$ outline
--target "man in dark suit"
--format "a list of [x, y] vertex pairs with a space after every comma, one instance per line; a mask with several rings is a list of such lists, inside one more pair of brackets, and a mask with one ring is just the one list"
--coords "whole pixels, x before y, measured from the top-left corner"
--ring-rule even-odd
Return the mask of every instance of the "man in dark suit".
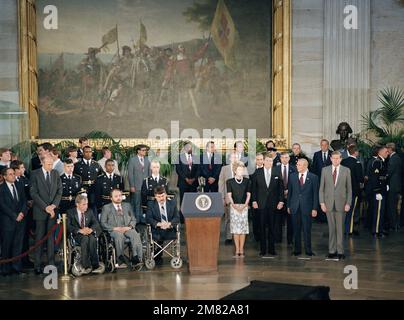
[[359, 154], [358, 148], [354, 145], [348, 146], [348, 152], [349, 156], [341, 161], [341, 165], [342, 165], [350, 169], [351, 174], [352, 196], [352, 202], [351, 207], [345, 218], [345, 234], [350, 235], [359, 235], [360, 212], [361, 196], [362, 191], [364, 183], [364, 178], [362, 165], [360, 161], [358, 160]]
[[105, 168], [106, 172], [101, 175], [97, 177], [95, 188], [96, 200], [98, 212], [101, 212], [103, 206], [107, 204], [111, 203], [111, 191], [114, 189], [118, 189], [124, 192], [124, 186], [123, 179], [121, 176], [114, 173], [115, 163], [113, 159], [108, 159], [105, 163]]
[[[250, 199], [252, 215], [252, 217], [253, 233], [255, 241], [258, 242], [260, 241], [260, 211], [256, 209], [252, 208], [252, 203]], [[256, 176], [257, 170], [263, 167], [264, 163], [264, 157], [263, 153], [257, 153], [256, 156], [255, 161], [256, 169], [253, 174], [249, 175], [249, 178], [252, 184]]]
[[[33, 225], [33, 221], [32, 206], [33, 202], [30, 193], [30, 182], [29, 178], [25, 174], [25, 167], [23, 162], [19, 160], [13, 160], [10, 164], [10, 168], [14, 169], [16, 178], [16, 184], [20, 184], [24, 191], [26, 202], [27, 208], [27, 213], [24, 218], [25, 223], [25, 227], [23, 243], [22, 252], [26, 252], [29, 248], [29, 244], [30, 236], [29, 232], [31, 231]], [[23, 267], [32, 268], [34, 264], [29, 260], [29, 256], [26, 256], [21, 259]]]
[[[185, 192], [197, 192], [198, 184], [199, 186], [198, 179], [200, 175], [200, 158], [192, 155], [192, 146], [190, 142], [184, 145], [183, 151], [180, 155], [179, 162], [176, 166], [176, 171], [178, 175], [178, 181], [177, 186], [179, 187], [180, 195], [180, 202], [182, 205], [183, 196]], [[181, 223], [183, 223], [184, 219], [181, 212], [180, 215]]]
[[[20, 255], [22, 251], [23, 242], [25, 227], [25, 217], [28, 211], [24, 190], [21, 184], [16, 183], [15, 171], [11, 168], [6, 168], [2, 170], [2, 174], [4, 181], [0, 186], [0, 218], [2, 234], [2, 259], [8, 259]], [[15, 262], [4, 265], [3, 270], [3, 275], [8, 275], [12, 273], [22, 274], [22, 265], [20, 260], [15, 261]]]
[[306, 255], [310, 257], [314, 255], [311, 245], [311, 234], [312, 218], [317, 216], [319, 184], [318, 176], [308, 171], [308, 161], [305, 159], [299, 159], [297, 165], [297, 172], [291, 173], [288, 183], [288, 187], [287, 202], [288, 212], [292, 219], [294, 234], [294, 250], [293, 255], [298, 257], [301, 253], [301, 231], [303, 226], [303, 235]]
[[[33, 200], [33, 216], [36, 224], [35, 237], [35, 241], [37, 242], [43, 238], [54, 226], [56, 222], [56, 210], [58, 207], [61, 200], [63, 189], [59, 173], [55, 170], [52, 169], [53, 163], [53, 159], [49, 156], [45, 156], [42, 160], [42, 168], [32, 172], [31, 181], [31, 196]], [[48, 264], [54, 265], [54, 240], [52, 234], [47, 241], [47, 246]], [[41, 267], [42, 247], [41, 245], [35, 252], [35, 274], [40, 275], [42, 272]]]
[[282, 243], [282, 230], [284, 222], [286, 219], [287, 231], [287, 241], [288, 245], [292, 244], [293, 238], [293, 229], [291, 216], [287, 212], [288, 183], [290, 175], [296, 172], [296, 168], [289, 164], [290, 157], [288, 152], [283, 152], [280, 157], [280, 164], [278, 167], [281, 173], [283, 182], [284, 192], [284, 196], [283, 200], [285, 204], [281, 210], [275, 215], [275, 238], [277, 243]]
[[31, 170], [33, 171], [38, 169], [42, 167], [41, 161], [40, 158], [46, 156], [50, 154], [50, 151], [53, 145], [48, 142], [46, 142], [41, 144], [37, 147], [36, 153], [31, 160]]
[[322, 149], [314, 153], [313, 159], [312, 168], [311, 172], [317, 175], [320, 180], [321, 177], [321, 172], [323, 168], [328, 166], [331, 165], [331, 155], [332, 151], [329, 148], [329, 141], [325, 139], [322, 139], [320, 143], [320, 148]]
[[201, 157], [201, 175], [205, 180], [204, 192], [218, 192], [218, 183], [221, 169], [222, 165], [222, 156], [216, 152], [216, 148], [214, 143], [215, 142], [211, 141], [206, 144], [206, 152], [203, 153]]
[[86, 195], [78, 195], [75, 200], [76, 208], [69, 209], [67, 212], [68, 222], [68, 232], [71, 233], [76, 242], [81, 248], [81, 264], [84, 270], [84, 274], [89, 274], [90, 272], [97, 273], [103, 272], [103, 267], [100, 266], [98, 257], [97, 242], [96, 236], [102, 233], [101, 227], [98, 222], [91, 209], [88, 209], [88, 200]]
[[[260, 257], [268, 257], [267, 253], [272, 256], [276, 256], [275, 247], [275, 239], [274, 222], [276, 210], [282, 210], [284, 203], [284, 191], [281, 173], [277, 169], [273, 168], [273, 160], [270, 154], [266, 153], [264, 156], [264, 168], [258, 169], [252, 185], [252, 198], [253, 208], [260, 210], [261, 225], [260, 238]], [[268, 226], [268, 231], [266, 230]]]
[[[164, 240], [169, 240], [176, 239], [176, 228], [180, 220], [177, 207], [175, 200], [171, 200], [167, 199], [167, 195], [166, 191], [163, 186], [159, 186], [154, 189], [155, 200], [148, 208], [146, 218], [147, 223], [151, 225], [152, 229], [152, 235], [154, 240], [162, 247]], [[159, 255], [155, 257], [156, 264], [162, 264], [162, 252]], [[156, 247], [155, 251], [160, 251], [159, 247]]]
[[396, 152], [396, 146], [393, 142], [386, 145], [389, 155], [389, 159], [387, 167], [388, 183], [389, 188], [387, 198], [387, 211], [385, 229], [387, 232], [389, 229], [397, 231], [399, 222], [398, 219], [398, 204], [400, 195], [402, 191], [402, 168], [403, 166], [401, 158]]

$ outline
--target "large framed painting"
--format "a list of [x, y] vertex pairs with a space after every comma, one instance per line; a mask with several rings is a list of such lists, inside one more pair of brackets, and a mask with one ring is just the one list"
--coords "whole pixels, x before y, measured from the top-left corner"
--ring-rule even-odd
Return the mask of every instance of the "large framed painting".
[[[275, 137], [287, 140], [290, 120], [290, 93], [284, 88], [289, 86], [290, 1], [233, 0], [51, 0], [22, 1], [20, 7], [21, 46], [27, 46], [28, 79], [31, 65], [35, 72], [35, 78], [27, 81], [27, 100], [32, 122], [31, 135], [44, 139], [74, 138], [95, 130], [108, 132], [112, 136], [122, 138], [145, 138], [154, 128], [161, 128], [169, 132], [173, 122], [179, 122], [179, 129], [194, 128], [202, 135], [202, 129], [255, 129], [258, 137]], [[36, 54], [33, 58], [30, 50], [35, 45]], [[36, 80], [38, 90], [32, 84]]]

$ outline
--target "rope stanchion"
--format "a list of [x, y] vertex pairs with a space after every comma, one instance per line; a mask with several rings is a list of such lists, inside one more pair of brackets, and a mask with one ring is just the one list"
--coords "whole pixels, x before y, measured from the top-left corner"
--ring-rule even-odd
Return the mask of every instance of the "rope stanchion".
[[62, 281], [69, 281], [70, 279], [69, 275], [68, 275], [67, 256], [67, 226], [66, 221], [67, 223], [67, 216], [66, 214], [62, 214], [62, 226], [61, 230], [63, 231], [63, 250], [64, 270], [64, 274], [61, 278]]
[[15, 257], [14, 257], [7, 259], [0, 259], [0, 265], [17, 261], [28, 255], [34, 251], [44, 243], [49, 237], [53, 235], [53, 233], [56, 229], [58, 227], [59, 223], [55, 223], [55, 224], [48, 232], [45, 236], [45, 237], [40, 240], [32, 246], [25, 252]]

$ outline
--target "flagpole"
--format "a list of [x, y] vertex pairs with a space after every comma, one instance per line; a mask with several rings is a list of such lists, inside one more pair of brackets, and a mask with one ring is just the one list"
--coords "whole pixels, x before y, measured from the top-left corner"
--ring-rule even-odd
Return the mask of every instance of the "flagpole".
[[201, 72], [201, 70], [203, 66], [203, 62], [205, 58], [206, 53], [209, 47], [210, 42], [211, 38], [211, 30], [209, 33], [208, 39], [207, 41], [208, 45], [206, 49], [202, 58], [201, 59], [200, 67], [199, 67], [197, 76], [198, 78]]
[[119, 41], [118, 32], [117, 23], [116, 25], [116, 31], [117, 39], [116, 41], [117, 45], [117, 49], [118, 59], [120, 59], [119, 48]]

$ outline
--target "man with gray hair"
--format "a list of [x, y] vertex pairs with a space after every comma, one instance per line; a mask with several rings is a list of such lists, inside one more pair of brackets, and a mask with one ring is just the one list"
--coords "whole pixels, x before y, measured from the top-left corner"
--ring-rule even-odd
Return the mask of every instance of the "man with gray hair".
[[344, 242], [343, 244], [345, 214], [349, 212], [352, 199], [352, 189], [350, 169], [340, 165], [343, 157], [339, 151], [334, 151], [331, 156], [332, 165], [322, 169], [319, 193], [319, 200], [322, 211], [326, 213], [329, 229], [329, 254], [327, 255], [327, 259], [334, 260], [340, 260], [345, 258], [344, 251]]
[[[35, 241], [37, 242], [43, 238], [54, 226], [56, 222], [56, 210], [59, 206], [61, 200], [63, 189], [62, 183], [60, 177], [59, 172], [53, 169], [53, 160], [51, 156], [48, 155], [40, 159], [43, 167], [32, 172], [30, 193], [33, 200], [33, 217], [36, 223], [35, 236]], [[54, 244], [53, 233], [48, 237], [47, 244], [48, 265], [54, 265], [55, 261], [54, 252]], [[42, 246], [39, 246], [35, 252], [35, 274], [39, 275], [42, 273], [41, 266]]]
[[78, 194], [75, 200], [76, 207], [67, 211], [68, 219], [68, 232], [71, 233], [76, 242], [81, 246], [81, 264], [84, 270], [83, 274], [89, 274], [90, 272], [97, 273], [102, 273], [105, 269], [100, 264], [98, 256], [96, 235], [102, 232], [101, 228], [91, 209], [88, 208], [88, 199], [86, 194]]

